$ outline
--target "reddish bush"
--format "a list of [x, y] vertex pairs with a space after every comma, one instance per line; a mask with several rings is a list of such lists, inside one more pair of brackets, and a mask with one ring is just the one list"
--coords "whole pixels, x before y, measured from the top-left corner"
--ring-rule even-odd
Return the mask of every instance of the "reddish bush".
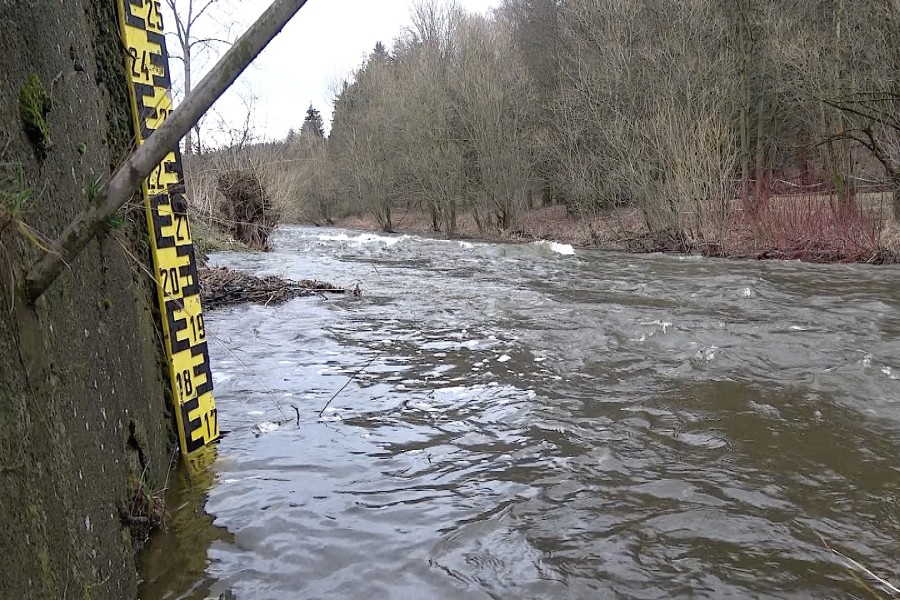
[[868, 209], [856, 201], [842, 205], [832, 194], [809, 194], [811, 195], [774, 197], [759, 204], [753, 214], [745, 216], [745, 229], [749, 230], [755, 253], [761, 258], [774, 258], [795, 259], [813, 262], [883, 262], [885, 254], [880, 242], [880, 234], [883, 224], [880, 212]]

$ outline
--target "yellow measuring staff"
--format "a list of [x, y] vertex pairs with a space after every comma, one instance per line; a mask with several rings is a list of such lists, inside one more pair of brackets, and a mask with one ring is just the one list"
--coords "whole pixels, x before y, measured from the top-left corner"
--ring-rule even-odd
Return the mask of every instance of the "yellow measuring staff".
[[[197, 264], [187, 213], [182, 162], [177, 148], [157, 167], [143, 186], [143, 190], [158, 294], [181, 450], [190, 466], [208, 462], [208, 453], [203, 450], [220, 435], [216, 408], [212, 393], [213, 387], [203, 315], [200, 302]], [[137, 142], [141, 145], [172, 111], [168, 55], [159, 0], [119, 0], [120, 27], [125, 48]]]

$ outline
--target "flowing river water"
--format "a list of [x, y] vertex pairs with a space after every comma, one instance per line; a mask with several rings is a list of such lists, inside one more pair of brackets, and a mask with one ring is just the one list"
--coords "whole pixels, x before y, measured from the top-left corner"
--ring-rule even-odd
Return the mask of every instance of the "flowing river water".
[[[169, 532], [155, 536], [143, 554], [141, 598], [324, 598], [891, 598], [891, 592], [836, 552], [900, 586], [900, 269], [861, 266], [818, 266], [787, 262], [736, 262], [687, 257], [594, 252], [546, 243], [507, 245], [291, 227], [278, 230], [271, 254], [214, 254], [211, 263], [289, 279], [315, 278], [363, 288], [362, 298], [302, 298], [280, 306], [242, 306], [209, 313], [208, 324], [220, 425], [227, 432], [207, 476], [172, 481]], [[362, 369], [325, 410], [326, 403]]]

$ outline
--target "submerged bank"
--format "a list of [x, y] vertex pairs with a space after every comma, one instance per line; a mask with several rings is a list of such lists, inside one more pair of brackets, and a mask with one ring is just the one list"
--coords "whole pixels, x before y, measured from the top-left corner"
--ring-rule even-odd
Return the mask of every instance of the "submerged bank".
[[266, 306], [282, 303], [295, 298], [317, 295], [335, 294], [361, 296], [359, 285], [351, 289], [315, 279], [289, 280], [276, 276], [259, 277], [246, 272], [234, 270], [224, 267], [208, 267], [208, 254], [214, 252], [256, 252], [230, 235], [195, 213], [191, 218], [193, 225], [194, 241], [200, 265], [198, 271], [201, 301], [204, 309], [211, 310], [247, 303], [262, 304]]

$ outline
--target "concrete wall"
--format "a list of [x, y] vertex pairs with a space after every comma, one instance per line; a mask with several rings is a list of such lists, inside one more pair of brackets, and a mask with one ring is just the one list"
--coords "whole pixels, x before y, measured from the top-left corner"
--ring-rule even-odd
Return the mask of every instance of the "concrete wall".
[[[20, 283], [25, 270], [39, 255], [39, 236], [54, 239], [68, 221], [88, 204], [92, 184], [126, 156], [132, 137], [127, 91], [114, 0], [0, 0], [0, 316], [0, 598], [127, 598], [136, 595], [134, 551], [147, 529], [134, 499], [163, 488], [175, 445], [164, 378], [165, 366], [155, 312], [153, 284], [147, 272], [148, 246], [140, 204], [110, 222], [109, 232], [91, 243], [34, 308], [23, 300]], [[44, 123], [50, 139], [46, 157], [34, 123], [23, 122], [21, 95], [36, 75], [52, 105]], [[10, 198], [29, 198], [10, 221]]]

